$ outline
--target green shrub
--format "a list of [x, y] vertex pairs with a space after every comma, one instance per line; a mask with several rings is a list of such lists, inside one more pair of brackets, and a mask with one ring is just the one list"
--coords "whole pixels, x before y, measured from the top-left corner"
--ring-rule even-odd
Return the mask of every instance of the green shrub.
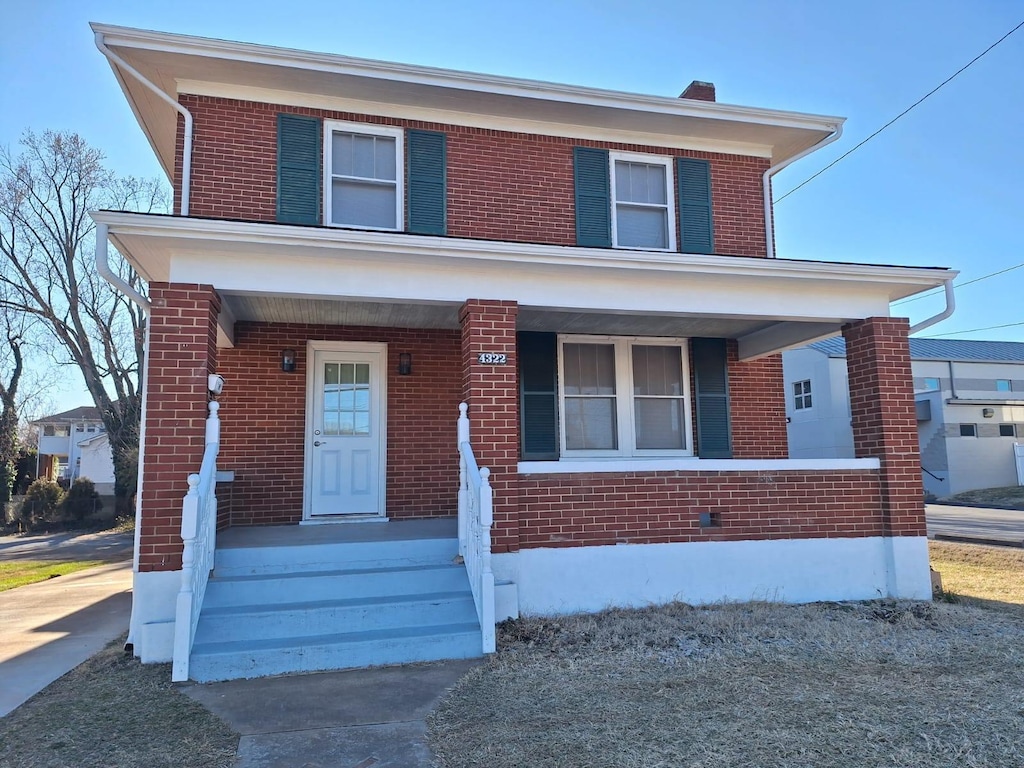
[[20, 522], [25, 526], [31, 528], [41, 522], [51, 522], [56, 519], [57, 511], [63, 500], [65, 493], [57, 483], [44, 479], [38, 479], [29, 486], [19, 512]]
[[78, 478], [73, 484], [63, 499], [60, 504], [60, 510], [64, 517], [73, 522], [81, 522], [89, 515], [101, 509], [103, 505], [99, 494], [95, 489], [94, 483], [89, 478]]

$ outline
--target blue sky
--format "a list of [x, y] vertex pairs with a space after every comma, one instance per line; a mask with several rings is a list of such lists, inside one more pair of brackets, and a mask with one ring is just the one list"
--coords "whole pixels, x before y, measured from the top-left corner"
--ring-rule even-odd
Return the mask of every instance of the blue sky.
[[[14, 145], [24, 128], [74, 130], [107, 153], [110, 166], [122, 174], [157, 176], [160, 170], [87, 26], [90, 21], [674, 97], [693, 79], [714, 81], [721, 102], [848, 117], [842, 140], [776, 175], [776, 199], [870, 134], [1024, 20], [1024, 4], [1013, 0], [924, 0], [838, 2], [733, 0], [632, 2], [537, 0], [468, 3], [383, 0], [368, 3], [292, 0], [286, 3], [178, 0], [172, 3], [141, 3], [136, 0], [6, 0], [0, 32], [0, 144]], [[1024, 28], [878, 137], [776, 206], [777, 247], [779, 257], [950, 267], [961, 271], [960, 283], [1024, 262]], [[956, 315], [925, 332], [925, 336], [1024, 322], [1023, 268], [960, 289]], [[937, 295], [896, 307], [916, 322], [942, 309]], [[1024, 325], [950, 336], [1024, 341]], [[57, 405], [71, 407], [85, 400], [70, 371]]]

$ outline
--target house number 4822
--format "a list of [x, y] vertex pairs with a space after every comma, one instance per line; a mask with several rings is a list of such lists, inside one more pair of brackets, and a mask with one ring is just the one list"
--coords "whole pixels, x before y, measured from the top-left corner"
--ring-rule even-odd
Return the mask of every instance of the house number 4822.
[[478, 361], [480, 364], [495, 365], [503, 365], [507, 364], [507, 354], [491, 353], [480, 353], [478, 356]]

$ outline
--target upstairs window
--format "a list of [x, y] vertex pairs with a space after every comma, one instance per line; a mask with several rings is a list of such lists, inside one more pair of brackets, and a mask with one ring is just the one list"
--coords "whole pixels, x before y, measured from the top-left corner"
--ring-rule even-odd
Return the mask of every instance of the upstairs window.
[[996, 391], [1003, 392], [1012, 392], [1012, 384], [1011, 380], [1005, 379], [996, 379]]
[[675, 218], [673, 202], [672, 160], [668, 157], [611, 153], [612, 239], [615, 247], [651, 250], [675, 250]]
[[804, 410], [812, 408], [811, 380], [804, 380], [802, 381], [794, 382], [793, 386], [794, 398], [794, 410]]
[[325, 223], [330, 225], [372, 229], [399, 230], [403, 228], [403, 130], [334, 121], [325, 121], [325, 157], [324, 212]]

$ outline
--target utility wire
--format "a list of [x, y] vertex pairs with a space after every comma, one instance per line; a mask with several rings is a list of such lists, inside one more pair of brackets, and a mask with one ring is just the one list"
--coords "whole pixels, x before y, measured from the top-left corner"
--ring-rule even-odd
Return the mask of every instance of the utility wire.
[[831, 168], [878, 135], [942, 88], [962, 73], [1013, 34], [1024, 26], [1024, 20], [987, 48], [956, 72], [869, 136], [811, 176], [778, 198], [773, 202], [777, 204], [796, 191]]
[[1020, 326], [1024, 326], [1024, 321], [1012, 323], [959, 331], [936, 334], [930, 334], [929, 337], [938, 337], [958, 335], [969, 333]]
[[[1024, 267], [1024, 263], [1013, 266], [958, 284], [953, 285], [956, 288], [961, 288], [974, 283]], [[892, 304], [893, 307], [919, 300], [931, 296], [936, 295], [943, 289], [941, 288], [932, 289], [919, 295], [898, 301]]]

